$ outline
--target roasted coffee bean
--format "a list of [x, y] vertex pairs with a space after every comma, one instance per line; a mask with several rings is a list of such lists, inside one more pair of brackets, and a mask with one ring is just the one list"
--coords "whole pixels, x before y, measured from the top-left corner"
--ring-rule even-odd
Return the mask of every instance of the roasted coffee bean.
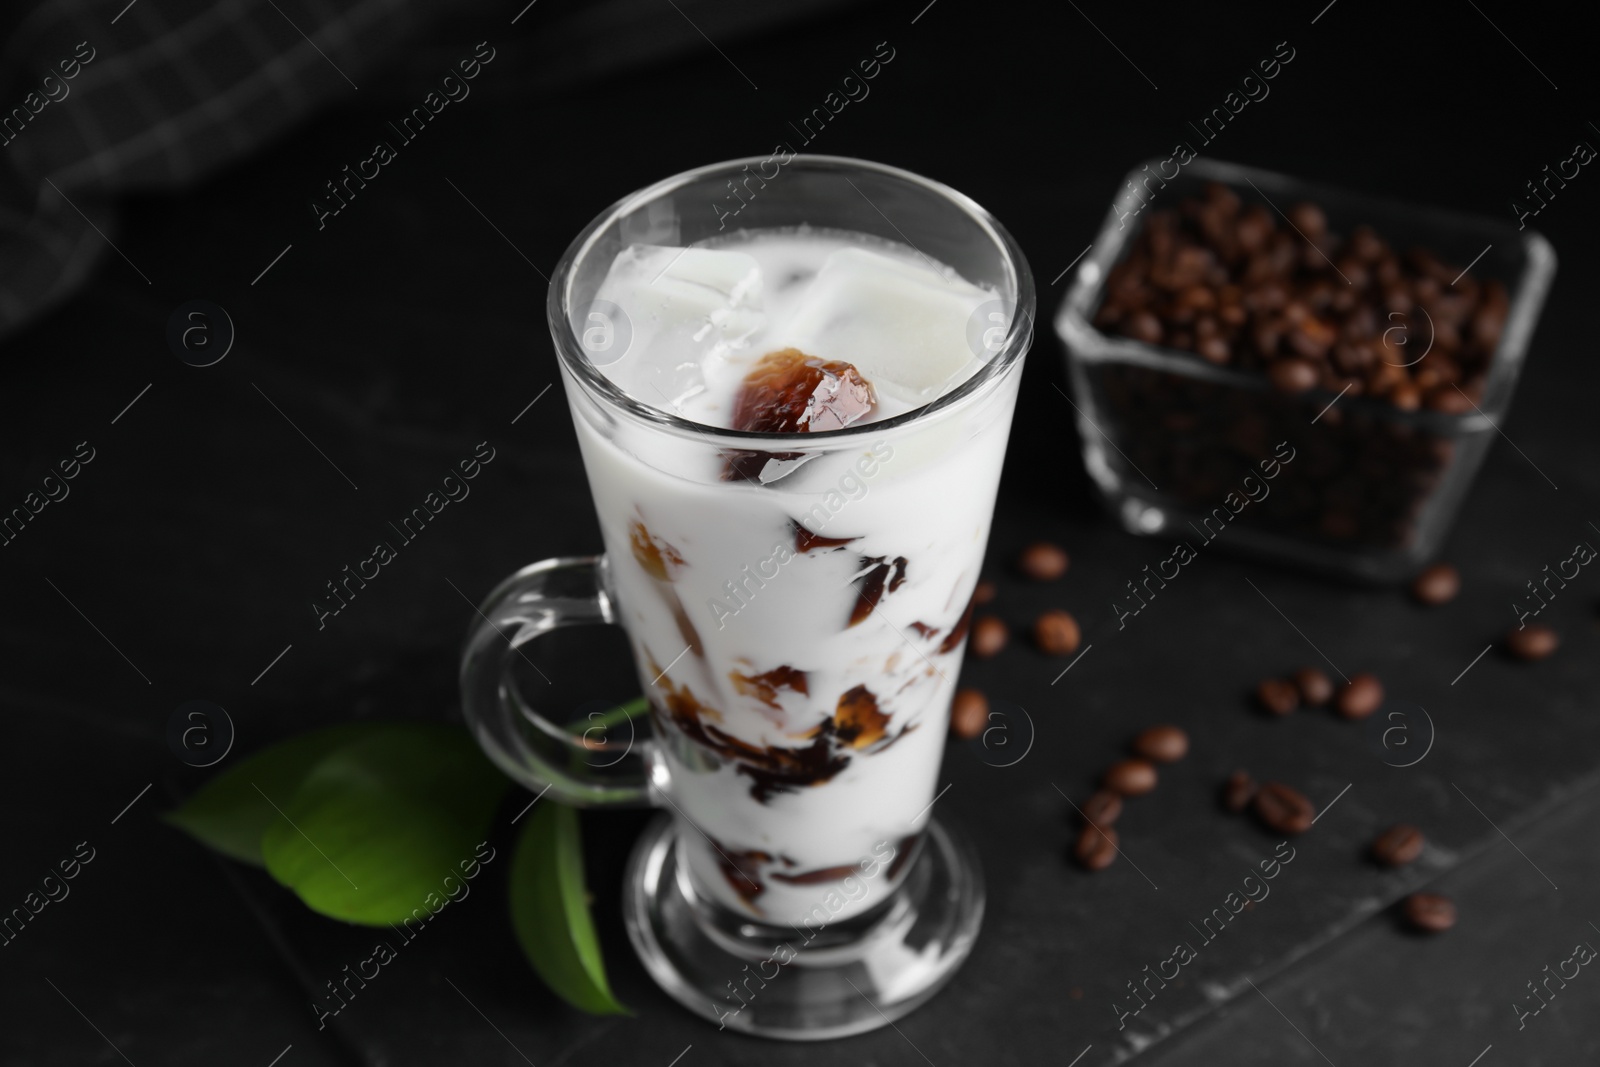
[[1240, 813], [1250, 806], [1258, 792], [1259, 786], [1247, 772], [1239, 770], [1232, 773], [1224, 783], [1221, 793], [1221, 800], [1225, 809], [1235, 814]]
[[1296, 353], [1312, 363], [1314, 367], [1323, 360], [1337, 339], [1337, 334], [1333, 327], [1315, 317], [1308, 317], [1296, 325], [1289, 335], [1288, 339], [1290, 346]]
[[1299, 792], [1282, 783], [1268, 782], [1261, 786], [1255, 795], [1253, 805], [1256, 815], [1267, 827], [1278, 833], [1289, 835], [1302, 833], [1311, 827], [1316, 813], [1309, 799]]
[[1129, 317], [1125, 322], [1125, 328], [1129, 335], [1148, 344], [1159, 344], [1163, 336], [1163, 332], [1160, 320], [1151, 312], [1142, 310]]
[[1418, 386], [1409, 382], [1400, 382], [1389, 393], [1389, 400], [1397, 408], [1404, 411], [1414, 411], [1420, 408], [1422, 401], [1422, 393]]
[[962, 688], [955, 693], [952, 703], [950, 721], [950, 731], [956, 737], [963, 740], [970, 740], [982, 735], [988, 721], [989, 704], [983, 692], [973, 688]]
[[1083, 827], [1079, 834], [1074, 849], [1074, 854], [1079, 863], [1089, 870], [1096, 871], [1106, 868], [1117, 859], [1118, 836], [1117, 831], [1109, 826], [1102, 827], [1091, 824]]
[[1081, 633], [1075, 618], [1064, 610], [1054, 609], [1042, 613], [1035, 622], [1034, 631], [1035, 642], [1041, 651], [1053, 656], [1066, 656], [1076, 652], [1081, 642]]
[[1424, 846], [1424, 838], [1420, 830], [1408, 824], [1398, 824], [1385, 831], [1376, 838], [1371, 847], [1372, 858], [1382, 866], [1397, 867], [1412, 863], [1421, 853]]
[[1282, 679], [1270, 678], [1259, 682], [1256, 691], [1256, 698], [1264, 709], [1276, 715], [1288, 715], [1298, 707], [1299, 695], [1295, 685]]
[[1289, 219], [1299, 232], [1310, 241], [1315, 242], [1326, 232], [1326, 218], [1320, 207], [1311, 202], [1302, 202], [1292, 206], [1287, 213]]
[[1234, 235], [1241, 248], [1247, 252], [1253, 252], [1265, 246], [1275, 229], [1275, 221], [1270, 211], [1261, 204], [1252, 204], [1242, 212], [1236, 225]]
[[1176, 306], [1196, 311], [1205, 311], [1214, 308], [1216, 304], [1216, 296], [1211, 290], [1202, 285], [1193, 285], [1180, 292], [1176, 299]]
[[1375, 676], [1369, 673], [1359, 673], [1338, 690], [1335, 700], [1335, 708], [1342, 717], [1353, 719], [1363, 719], [1374, 713], [1382, 705], [1384, 697], [1383, 686]]
[[1456, 907], [1450, 898], [1441, 894], [1429, 893], [1415, 893], [1402, 900], [1401, 914], [1410, 926], [1420, 931], [1431, 933], [1438, 933], [1449, 929], [1455, 925], [1457, 917]]
[[1334, 691], [1333, 683], [1326, 673], [1314, 667], [1305, 667], [1295, 672], [1293, 679], [1301, 700], [1307, 707], [1319, 707], [1324, 705], [1332, 698]]
[[1144, 758], [1132, 758], [1116, 762], [1106, 769], [1101, 782], [1105, 788], [1126, 797], [1148, 794], [1156, 787], [1158, 778], [1155, 766]]
[[1109, 828], [1119, 817], [1123, 808], [1123, 798], [1117, 793], [1102, 789], [1095, 792], [1082, 804], [1081, 813], [1086, 823]]
[[1305, 392], [1315, 387], [1318, 381], [1318, 375], [1314, 363], [1307, 359], [1291, 357], [1275, 359], [1268, 367], [1268, 377], [1275, 388], [1281, 392], [1292, 395]]
[[971, 630], [970, 649], [974, 655], [980, 658], [989, 658], [999, 653], [1009, 641], [1009, 631], [1005, 624], [999, 619], [993, 616], [984, 616], [975, 620]]
[[1439, 563], [1424, 569], [1413, 581], [1411, 591], [1416, 600], [1426, 605], [1439, 605], [1454, 599], [1460, 588], [1460, 576], [1456, 568], [1446, 563]]
[[1132, 747], [1136, 754], [1159, 763], [1171, 763], [1182, 759], [1187, 753], [1189, 745], [1188, 735], [1181, 728], [1171, 725], [1158, 725], [1146, 729], [1135, 737]]
[[1559, 636], [1555, 630], [1548, 626], [1540, 624], [1531, 624], [1508, 632], [1506, 639], [1506, 646], [1509, 652], [1518, 659], [1531, 661], [1544, 659], [1553, 653], [1559, 645]]
[[989, 603], [994, 600], [997, 594], [997, 586], [991, 581], [984, 580], [979, 582], [975, 588], [972, 598], [972, 603], [980, 605]]
[[1232, 358], [1232, 351], [1228, 342], [1218, 335], [1201, 340], [1197, 346], [1197, 352], [1208, 362], [1221, 366], [1228, 364]]
[[1384, 251], [1383, 243], [1372, 228], [1366, 225], [1355, 227], [1347, 244], [1349, 252], [1364, 262], [1376, 261]]
[[1069, 558], [1066, 552], [1058, 546], [1047, 542], [1038, 542], [1027, 547], [1019, 557], [1018, 568], [1027, 577], [1036, 581], [1052, 581], [1060, 578], [1068, 570]]

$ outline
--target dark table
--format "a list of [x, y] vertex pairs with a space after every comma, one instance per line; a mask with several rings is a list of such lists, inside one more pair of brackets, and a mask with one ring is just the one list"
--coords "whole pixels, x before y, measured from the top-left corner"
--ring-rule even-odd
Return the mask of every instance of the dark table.
[[[1514, 622], [1509, 601], [1600, 523], [1589, 304], [1600, 179], [1580, 174], [1536, 219], [1563, 259], [1515, 406], [1443, 553], [1466, 575], [1455, 603], [1425, 610], [1394, 589], [1351, 588], [1209, 552], [1123, 630], [1111, 600], [1163, 547], [1125, 535], [1097, 509], [1079, 459], [1056, 339], [1044, 328], [1028, 363], [990, 550], [999, 615], [1019, 627], [1048, 605], [1076, 612], [1092, 648], [1069, 674], [1024, 647], [966, 668], [964, 681], [1029, 710], [1036, 734], [1026, 759], [1002, 769], [980, 748], [951, 746], [939, 816], [978, 840], [991, 892], [983, 937], [955, 986], [895, 1028], [817, 1049], [720, 1034], [668, 1001], [635, 964], [617, 916], [620, 867], [644, 815], [600, 813], [584, 819], [595, 907], [615, 989], [636, 1015], [595, 1020], [570, 1011], [539, 985], [508, 935], [502, 872], [321, 1032], [308, 992], [366, 950], [368, 935], [308, 914], [262, 874], [212, 857], [157, 818], [206, 778], [167, 750], [167, 717], [181, 701], [206, 698], [229, 709], [242, 754], [324, 721], [457, 718], [454, 665], [473, 599], [526, 561], [595, 549], [597, 534], [543, 324], [544, 276], [577, 228], [612, 200], [656, 178], [709, 160], [767, 152], [884, 40], [896, 58], [808, 149], [880, 159], [947, 181], [995, 211], [1029, 252], [1049, 316], [1126, 166], [1166, 151], [1256, 63], [1287, 39], [1297, 58], [1208, 151], [1341, 185], [1506, 217], [1525, 183], [1588, 138], [1593, 67], [1564, 8], [1465, 4], [1414, 10], [1366, 5], [1025, 8], [917, 1], [867, 6], [762, 37], [710, 23], [685, 36], [680, 61], [552, 89], [534, 57], [545, 11], [483, 13], [481, 36], [506, 42], [474, 92], [320, 230], [307, 204], [417, 93], [439, 39], [347, 105], [187, 195], [131, 202], [91, 285], [3, 349], [5, 508], [86, 440], [95, 460], [0, 556], [6, 833], [0, 907], [10, 908], [83, 841], [94, 853], [70, 892], [0, 950], [0, 1062], [177, 1064], [680, 1063], [1112, 1063], [1137, 1053], [1164, 1064], [1582, 1063], [1600, 1056], [1600, 979], [1580, 975], [1520, 1031], [1512, 1002], [1581, 940], [1600, 942], [1596, 576], [1586, 571], [1544, 614], [1565, 636], [1557, 656], [1534, 666], [1479, 652]], [[1277, 842], [1211, 802], [1216, 783], [1237, 766], [1300, 785], [1325, 811], [1272, 892], [1120, 1031], [1116, 1001]], [[1320, 714], [1270, 721], [1249, 709], [1253, 683], [1323, 656], [1428, 709], [1438, 734], [1426, 760], [1401, 770], [1381, 762], [1360, 729]], [[1093, 876], [1066, 861], [1070, 808], [1135, 729], [1162, 720], [1188, 728], [1194, 749], [1121, 823], [1126, 861]], [[309, 602], [382, 528], [484, 439], [503, 455], [395, 566], [320, 631]], [[173, 309], [196, 297], [223, 305], [238, 331], [228, 358], [204, 370], [181, 364], [163, 336]], [[553, 682], [571, 706], [632, 691], [615, 646], [571, 651]], [[1422, 884], [1456, 896], [1461, 925], [1431, 940], [1402, 932], [1390, 905]], [[1402, 819], [1424, 827], [1431, 845], [1413, 868], [1384, 873], [1362, 859], [1375, 831]], [[1067, 545], [1074, 566], [1059, 586], [1024, 585], [1005, 564], [1039, 537]]]

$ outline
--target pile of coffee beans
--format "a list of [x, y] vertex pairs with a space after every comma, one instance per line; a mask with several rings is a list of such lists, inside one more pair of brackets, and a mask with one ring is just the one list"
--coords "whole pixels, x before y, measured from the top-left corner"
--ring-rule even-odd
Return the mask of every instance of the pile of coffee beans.
[[[1124, 259], [1110, 273], [1095, 325], [1144, 342], [1192, 352], [1209, 363], [1262, 371], [1277, 390], [1293, 394], [1320, 387], [1331, 392], [1378, 397], [1404, 411], [1423, 407], [1460, 414], [1481, 398], [1487, 368], [1500, 339], [1510, 305], [1506, 289], [1499, 281], [1482, 282], [1420, 247], [1399, 255], [1370, 226], [1356, 226], [1346, 238], [1331, 232], [1322, 208], [1306, 201], [1291, 206], [1284, 221], [1265, 203], [1246, 204], [1228, 187], [1213, 183], [1199, 196], [1152, 214]], [[1432, 323], [1429, 359], [1417, 359], [1428, 340], [1426, 323]]]
[[[1157, 485], [1166, 505], [1197, 516], [1212, 515], [1283, 442], [1294, 457], [1266, 497], [1242, 510], [1231, 522], [1291, 540], [1350, 553], [1400, 550], [1413, 545], [1441, 483], [1459, 457], [1462, 434], [1453, 421], [1413, 419], [1414, 410], [1461, 416], [1479, 402], [1509, 308], [1505, 285], [1463, 273], [1424, 249], [1398, 253], [1368, 227], [1355, 227], [1346, 238], [1333, 234], [1316, 204], [1297, 204], [1288, 210], [1304, 237], [1262, 202], [1245, 206], [1233, 191], [1214, 185], [1204, 195], [1152, 214], [1108, 279], [1093, 321], [1101, 330], [1191, 355], [1195, 368], [1167, 369], [1112, 360], [1083, 361], [1090, 415], [1116, 445], [1102, 459], [1130, 487]], [[1215, 375], [1212, 366], [1245, 372], [1247, 379]]]
[[1082, 823], [1072, 853], [1082, 866], [1091, 871], [1101, 870], [1113, 863], [1118, 854], [1119, 839], [1113, 825], [1122, 813], [1125, 798], [1147, 795], [1158, 785], [1157, 764], [1170, 764], [1182, 759], [1189, 750], [1189, 738], [1185, 731], [1175, 725], [1163, 724], [1147, 728], [1132, 739], [1130, 747], [1134, 755], [1114, 762], [1101, 775], [1101, 788], [1077, 807]]

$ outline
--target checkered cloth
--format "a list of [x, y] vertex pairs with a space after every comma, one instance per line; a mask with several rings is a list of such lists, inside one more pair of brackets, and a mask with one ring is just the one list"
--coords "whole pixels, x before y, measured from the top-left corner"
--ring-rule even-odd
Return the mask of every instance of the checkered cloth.
[[353, 83], [383, 60], [392, 47], [448, 6], [448, 0], [358, 0], [338, 6], [326, 0], [135, 0], [119, 10], [117, 0], [53, 0], [0, 16], [11, 24], [0, 59], [0, 276], [0, 336], [69, 294], [107, 247], [117, 193], [184, 186], [271, 139], [331, 98], [353, 94]]
[[[0, 338], [69, 295], [114, 241], [115, 201], [124, 192], [179, 189], [256, 150], [325, 103], [364, 102], [375, 87], [358, 96], [355, 87], [412, 51], [429, 52], [423, 29], [478, 41], [486, 24], [512, 25], [526, 13], [515, 48], [529, 90], [579, 82], [675, 54], [710, 56], [703, 25], [725, 42], [850, 3], [841, 0], [544, 0], [532, 13], [516, 0], [0, 0], [0, 172]], [[455, 42], [434, 42], [453, 59], [461, 52]], [[437, 56], [413, 56], [431, 73]]]

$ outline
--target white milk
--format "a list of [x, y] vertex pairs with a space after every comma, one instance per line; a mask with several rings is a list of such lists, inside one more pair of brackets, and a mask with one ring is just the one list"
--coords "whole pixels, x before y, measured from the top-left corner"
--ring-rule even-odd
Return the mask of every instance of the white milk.
[[[757, 480], [724, 480], [728, 459], [708, 444], [620, 422], [600, 427], [575, 408], [574, 415], [610, 562], [617, 617], [630, 634], [670, 776], [669, 799], [694, 826], [680, 837], [698, 888], [743, 915], [815, 929], [881, 903], [906, 870], [892, 859], [913, 845], [929, 818], [966, 631], [960, 626], [981, 567], [1018, 378], [1015, 374], [976, 401], [804, 460], [756, 460]], [[728, 427], [745, 374], [767, 353], [792, 346], [820, 359], [848, 362], [872, 385], [878, 406], [860, 421], [878, 421], [914, 409], [957, 386], [983, 365], [969, 341], [974, 310], [995, 297], [908, 249], [860, 235], [803, 230], [737, 233], [713, 249], [626, 249], [596, 295], [622, 308], [633, 338], [628, 352], [601, 370], [638, 400], [712, 427]], [[818, 536], [850, 541], [799, 551], [796, 525]]]

